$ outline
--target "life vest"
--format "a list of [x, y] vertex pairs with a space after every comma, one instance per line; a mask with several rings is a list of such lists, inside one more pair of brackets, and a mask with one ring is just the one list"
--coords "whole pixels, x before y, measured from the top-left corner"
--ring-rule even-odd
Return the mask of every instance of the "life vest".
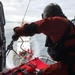
[[68, 26], [64, 34], [60, 40], [55, 43], [53, 43], [50, 37], [51, 36], [47, 36], [46, 43], [47, 48], [48, 46], [48, 51], [49, 55], [53, 58], [53, 60], [57, 61], [61, 61], [62, 63], [66, 63], [68, 66], [67, 71], [68, 69], [68, 73], [69, 75], [73, 75], [74, 74], [75, 75], [74, 70], [73, 67], [74, 69], [75, 60], [75, 56], [70, 56], [69, 54], [70, 52], [74, 52], [75, 54], [75, 43], [73, 46], [66, 48], [64, 45], [65, 42], [72, 39], [75, 39], [75, 34], [71, 35], [69, 35], [71, 28], [72, 25], [74, 29], [74, 24], [70, 21], [68, 21]]
[[[50, 36], [47, 36], [46, 43], [45, 45], [46, 47], [49, 47], [50, 50], [48, 52], [52, 57], [55, 61], [60, 61], [61, 60], [61, 61], [65, 59], [63, 59], [64, 57], [63, 55], [64, 53], [68, 53], [68, 52], [74, 51], [75, 52], [74, 49], [75, 49], [75, 45], [70, 47], [70, 48], [67, 48], [64, 46], [64, 43], [69, 40], [71, 40], [71, 39], [75, 39], [75, 34], [72, 35], [69, 35], [71, 28], [72, 25], [74, 27], [74, 24], [71, 21], [68, 21], [69, 23], [68, 23], [68, 26], [64, 34], [60, 40], [57, 41], [57, 42], [53, 43], [53, 41], [51, 39]], [[51, 54], [50, 53], [51, 53]], [[62, 53], [62, 54], [61, 54]]]

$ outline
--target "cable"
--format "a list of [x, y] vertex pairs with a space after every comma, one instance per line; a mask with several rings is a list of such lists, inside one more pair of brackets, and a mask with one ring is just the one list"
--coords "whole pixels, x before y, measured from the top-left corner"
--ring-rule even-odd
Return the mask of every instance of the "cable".
[[[25, 11], [24, 16], [21, 23], [21, 27], [24, 23], [25, 17], [29, 7], [31, 0], [29, 0], [27, 7]], [[22, 43], [20, 47], [23, 51], [22, 47], [23, 43], [23, 40], [20, 36], [21, 41], [22, 39]]]
[[25, 21], [26, 14], [28, 10], [31, 0], [29, 0], [27, 7], [25, 11], [24, 16], [22, 20], [22, 24], [21, 25], [25, 24], [24, 23], [24, 19]]
[[[26, 10], [24, 14], [24, 16], [22, 20], [21, 27], [24, 23], [25, 17], [29, 7], [31, 0], [29, 0]], [[24, 42], [21, 36], [20, 38], [22, 41], [22, 45], [21, 43], [20, 47], [23, 51], [28, 52], [22, 48], [22, 46]]]

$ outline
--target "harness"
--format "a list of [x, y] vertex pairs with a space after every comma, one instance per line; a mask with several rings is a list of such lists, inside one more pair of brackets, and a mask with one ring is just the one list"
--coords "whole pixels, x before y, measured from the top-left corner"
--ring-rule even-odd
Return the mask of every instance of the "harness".
[[47, 36], [46, 43], [45, 47], [46, 45], [48, 47], [48, 51], [49, 55], [53, 58], [53, 60], [57, 61], [61, 61], [62, 63], [66, 63], [68, 67], [67, 66], [68, 74], [71, 75], [75, 75], [74, 71], [72, 70], [74, 70], [73, 67], [75, 63], [75, 56], [69, 56], [68, 53], [73, 52], [75, 53], [75, 45], [72, 46], [67, 48], [64, 46], [64, 43], [69, 40], [74, 39], [75, 39], [75, 34], [71, 35], [69, 35], [71, 29], [71, 25], [74, 29], [75, 28], [73, 23], [72, 22], [68, 20], [68, 26], [64, 34], [60, 40], [59, 40], [55, 43], [53, 43], [50, 37], [51, 36]]

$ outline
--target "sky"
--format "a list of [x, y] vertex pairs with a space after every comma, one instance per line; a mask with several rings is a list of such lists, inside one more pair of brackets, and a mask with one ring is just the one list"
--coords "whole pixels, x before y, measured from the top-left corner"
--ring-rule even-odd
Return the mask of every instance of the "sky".
[[[73, 19], [75, 15], [75, 10], [74, 12], [75, 8], [75, 0], [30, 0], [29, 8], [28, 9], [25, 17], [25, 21], [28, 21], [29, 22], [41, 19], [41, 13], [42, 13], [45, 6], [50, 3], [56, 3], [60, 5], [64, 13], [65, 15], [66, 13], [66, 15], [69, 19]], [[1, 0], [2, 4], [3, 2], [4, 10], [5, 14], [6, 22], [9, 21], [17, 21], [21, 22], [23, 18], [26, 11], [26, 10], [29, 0]]]
[[[17, 26], [21, 26], [21, 23], [23, 19], [24, 18], [24, 22], [26, 23], [27, 22], [31, 22], [36, 21], [41, 19], [41, 15], [46, 5], [48, 5], [50, 3], [56, 3], [60, 5], [64, 13], [68, 18], [68, 19], [72, 20], [75, 16], [75, 0], [0, 0], [2, 2], [4, 10], [6, 24], [5, 25], [5, 31], [6, 41], [6, 45], [8, 45], [10, 43], [12, 35], [14, 34], [13, 29], [13, 28]], [[43, 38], [44, 40], [44, 38], [43, 36], [40, 40], [39, 37], [40, 36], [42, 35], [37, 36], [39, 35], [37, 35], [32, 38], [34, 38], [35, 37], [37, 42], [33, 44], [37, 44], [36, 45], [40, 42], [38, 41], [41, 41], [39, 45], [35, 48], [33, 49], [36, 49], [37, 47], [37, 50], [40, 45], [42, 47], [40, 48], [41, 50], [41, 52], [44, 48], [42, 44], [43, 43], [45, 42], [41, 39]], [[26, 11], [29, 1], [30, 1], [30, 2], [27, 12]], [[25, 18], [24, 16], [25, 12], [26, 13]], [[8, 60], [10, 58], [9, 56]], [[37, 37], [39, 38], [36, 38]]]

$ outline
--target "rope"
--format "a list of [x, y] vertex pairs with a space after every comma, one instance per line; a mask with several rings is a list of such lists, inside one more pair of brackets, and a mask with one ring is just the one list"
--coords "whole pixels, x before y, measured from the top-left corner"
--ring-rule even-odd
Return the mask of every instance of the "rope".
[[21, 27], [24, 23], [24, 19], [25, 21], [26, 14], [28, 10], [31, 0], [29, 0], [27, 7], [25, 11], [24, 16], [22, 20]]
[[[26, 14], [27, 13], [31, 0], [29, 0], [26, 10], [25, 10], [24, 16], [22, 20], [21, 26], [24, 25], [24, 20], [25, 20]], [[21, 43], [20, 47], [22, 49], [22, 51], [25, 51], [27, 53], [27, 51], [25, 49], [22, 48], [22, 45], [23, 45], [24, 41], [23, 41], [22, 37], [19, 38], [21, 39], [22, 43]], [[21, 61], [22, 61], [22, 60]], [[22, 62], [21, 62], [22, 63]]]
[[[25, 11], [24, 16], [22, 20], [21, 26], [24, 25], [24, 21], [26, 16], [26, 14], [28, 10], [31, 0], [29, 0], [27, 7]], [[23, 51], [22, 44], [23, 46], [23, 40], [20, 36], [21, 41], [22, 39], [22, 43], [20, 47]]]
[[[31, 0], [29, 0], [26, 10], [24, 14], [24, 18], [23, 16], [21, 27], [24, 23], [25, 17], [29, 7]], [[24, 42], [21, 36], [20, 38], [22, 42], [20, 46], [21, 49], [27, 53], [27, 51], [22, 48], [22, 46]]]

